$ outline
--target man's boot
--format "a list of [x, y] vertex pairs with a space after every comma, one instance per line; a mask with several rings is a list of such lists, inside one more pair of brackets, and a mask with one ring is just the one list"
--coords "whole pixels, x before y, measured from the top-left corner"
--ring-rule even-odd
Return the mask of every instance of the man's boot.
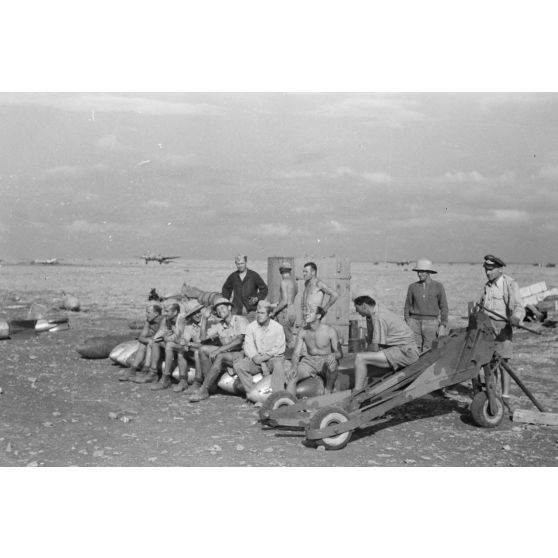
[[172, 383], [170, 375], [163, 375], [161, 378], [160, 382], [156, 383], [149, 388], [153, 391], [157, 391], [167, 389], [171, 386]]
[[158, 378], [158, 374], [156, 370], [149, 369], [147, 372], [139, 373], [134, 376], [131, 380], [135, 383], [143, 384], [144, 383], [150, 383], [157, 382]]

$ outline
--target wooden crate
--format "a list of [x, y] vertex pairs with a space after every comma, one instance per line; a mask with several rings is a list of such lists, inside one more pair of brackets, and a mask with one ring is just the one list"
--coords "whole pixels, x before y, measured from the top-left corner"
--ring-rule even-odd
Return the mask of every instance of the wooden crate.
[[324, 317], [323, 322], [335, 327], [343, 344], [347, 344], [349, 337], [349, 318], [351, 305], [350, 290], [350, 284], [351, 276], [350, 271], [351, 265], [349, 259], [334, 256], [322, 258], [307, 257], [303, 258], [295, 258], [291, 256], [276, 256], [268, 258], [268, 273], [267, 278], [268, 290], [268, 300], [273, 303], [278, 302], [280, 294], [280, 281], [279, 266], [282, 261], [286, 260], [293, 264], [293, 277], [297, 280], [298, 293], [295, 299], [295, 305], [297, 313], [297, 325], [302, 324], [302, 294], [304, 290], [304, 280], [302, 274], [304, 263], [313, 262], [317, 265], [317, 276], [331, 288], [337, 290], [339, 297], [337, 301]]

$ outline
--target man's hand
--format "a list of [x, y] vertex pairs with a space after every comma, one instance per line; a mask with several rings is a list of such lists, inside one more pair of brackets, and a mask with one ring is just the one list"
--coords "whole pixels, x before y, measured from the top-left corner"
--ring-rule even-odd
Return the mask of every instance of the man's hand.
[[440, 324], [437, 331], [437, 336], [440, 337], [447, 335], [447, 328], [445, 325], [441, 324]]
[[519, 326], [520, 324], [520, 319], [516, 316], [514, 316], [512, 315], [509, 320], [512, 325], [515, 326]]
[[264, 356], [260, 354], [256, 354], [253, 358], [252, 356], [252, 361], [257, 365], [261, 365], [264, 360]]
[[253, 296], [248, 298], [248, 302], [252, 305], [257, 304], [259, 299], [258, 298], [257, 296]]
[[211, 316], [212, 312], [212, 311], [211, 307], [205, 307], [201, 309], [200, 314], [201, 312], [202, 317], [208, 318]]
[[217, 349], [212, 350], [208, 355], [211, 361], [214, 361], [216, 358], [221, 352], [220, 348], [215, 348]]

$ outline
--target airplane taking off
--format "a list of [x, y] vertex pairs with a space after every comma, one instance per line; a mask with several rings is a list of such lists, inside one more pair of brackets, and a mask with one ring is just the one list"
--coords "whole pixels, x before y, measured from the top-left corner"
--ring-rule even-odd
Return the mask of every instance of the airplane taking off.
[[163, 256], [160, 254], [154, 255], [156, 254], [147, 253], [139, 257], [144, 258], [146, 264], [151, 261], [156, 261], [160, 263], [158, 264], [166, 264], [170, 263], [173, 259], [177, 259], [180, 257], [178, 256]]

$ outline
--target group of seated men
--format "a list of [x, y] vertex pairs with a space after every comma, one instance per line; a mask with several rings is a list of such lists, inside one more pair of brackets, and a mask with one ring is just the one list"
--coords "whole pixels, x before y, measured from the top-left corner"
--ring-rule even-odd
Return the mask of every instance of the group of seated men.
[[[294, 305], [297, 289], [290, 262], [282, 262], [279, 270], [281, 277], [279, 302], [272, 304], [267, 301], [267, 287], [257, 272], [247, 269], [247, 256], [241, 255], [235, 259], [237, 270], [230, 275], [223, 286], [222, 295], [210, 306], [204, 306], [195, 299], [188, 299], [180, 303], [172, 299], [161, 303], [151, 302], [146, 309], [146, 321], [138, 339], [141, 346], [130, 369], [119, 380], [153, 384], [151, 390], [172, 389], [176, 392], [186, 392], [190, 402], [198, 402], [208, 398], [211, 390], [224, 372], [237, 377], [246, 395], [254, 386], [254, 376], [270, 376], [271, 392], [286, 390], [296, 396], [296, 384], [307, 378], [322, 376], [326, 394], [335, 390], [339, 364], [343, 355], [336, 328], [321, 322], [327, 311], [337, 300], [338, 294], [317, 277], [317, 266], [312, 262], [305, 263], [303, 270], [305, 284], [301, 299], [303, 323], [294, 336], [296, 314]], [[367, 293], [359, 293], [354, 300], [356, 311], [368, 321], [368, 351], [357, 354], [355, 361], [355, 390], [365, 386], [369, 365], [397, 370], [417, 360], [419, 355], [413, 333], [402, 319], [380, 305]], [[172, 372], [178, 365], [178, 383], [172, 386]], [[189, 385], [188, 373], [191, 368], [196, 371]], [[289, 363], [285, 355], [287, 351], [293, 352]], [[162, 361], [162, 374], [158, 373]]]

